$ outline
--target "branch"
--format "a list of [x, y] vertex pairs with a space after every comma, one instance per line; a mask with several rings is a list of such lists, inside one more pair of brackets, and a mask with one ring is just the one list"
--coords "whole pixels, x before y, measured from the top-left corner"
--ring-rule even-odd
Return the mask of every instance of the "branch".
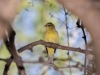
[[3, 75], [7, 75], [8, 72], [11, 64], [13, 60], [11, 56], [9, 59], [0, 59], [1, 60], [5, 61], [6, 63], [4, 70]]
[[[42, 40], [41, 40], [34, 42], [22, 47], [19, 49], [18, 50], [19, 53], [24, 52], [22, 51], [29, 49], [27, 50], [32, 50], [32, 46], [33, 47], [40, 44], [45, 46], [48, 47], [60, 49], [65, 50], [74, 51], [82, 53], [85, 53], [86, 51], [86, 50], [79, 48], [77, 48], [69, 47], [57, 44], [56, 43], [46, 42]], [[89, 51], [88, 49], [87, 54], [93, 54], [93, 51]]]
[[[65, 14], [66, 25], [64, 26], [66, 26], [67, 34], [68, 44], [68, 48], [70, 46], [69, 33], [67, 21], [68, 17], [67, 19], [68, 12], [66, 12], [66, 10], [64, 6], [63, 6]], [[68, 50], [67, 56], [68, 54], [68, 58], [70, 58], [70, 52]], [[70, 75], [72, 75], [72, 71], [70, 67], [69, 68]], [[68, 63], [69, 63], [70, 66], [70, 59]]]
[[[7, 32], [7, 34], [5, 33], [5, 35], [6, 37], [3, 39], [4, 40], [4, 42], [8, 50], [9, 50], [9, 52], [11, 53], [11, 55], [14, 59], [15, 61], [19, 71], [19, 75], [23, 75], [23, 74], [26, 75], [26, 73], [25, 73], [25, 68], [24, 69], [23, 63], [21, 57], [18, 55], [17, 51], [16, 51], [15, 44], [14, 44], [14, 39], [15, 39], [15, 31], [13, 30], [9, 21], [7, 21], [4, 18], [2, 18], [3, 22], [5, 23], [6, 26], [9, 26], [10, 29], [10, 32], [9, 32], [8, 28], [5, 28], [5, 32]], [[9, 64], [7, 63], [6, 65]], [[8, 34], [8, 35], [7, 34]], [[12, 62], [12, 61], [11, 62]], [[11, 64], [11, 63], [10, 63]], [[10, 65], [9, 66], [10, 66]]]
[[[83, 69], [85, 68], [79, 65], [81, 64], [77, 63], [74, 65], [73, 65], [69, 66], [71, 65], [66, 65], [63, 67], [58, 67], [53, 64], [49, 64], [45, 61], [42, 62], [38, 61], [23, 61], [23, 63], [30, 64], [37, 64], [38, 63], [46, 65], [54, 68], [54, 69], [59, 71], [59, 69], [70, 68], [76, 68], [80, 70], [81, 71], [85, 70]], [[94, 71], [91, 67], [88, 67], [87, 70], [92, 72], [95, 73], [95, 69]]]
[[[86, 52], [85, 53], [85, 57], [84, 66], [85, 64], [84, 71], [84, 75], [86, 75], [87, 65], [87, 43], [86, 36], [83, 23], [79, 20], [81, 19], [78, 19], [76, 23], [78, 28], [82, 28], [81, 29], [83, 33], [83, 37], [82, 38], [84, 39]], [[81, 24], [80, 25], [80, 23], [81, 23]]]

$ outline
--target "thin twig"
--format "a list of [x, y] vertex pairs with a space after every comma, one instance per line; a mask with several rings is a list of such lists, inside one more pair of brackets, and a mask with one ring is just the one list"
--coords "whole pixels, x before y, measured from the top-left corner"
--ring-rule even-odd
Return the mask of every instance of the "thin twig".
[[[67, 22], [67, 17], [68, 13], [67, 13], [65, 8], [64, 7], [63, 5], [64, 10], [65, 14], [66, 26], [67, 34], [68, 44], [68, 48], [70, 44], [69, 43], [69, 34]], [[67, 56], [68, 55], [69, 60], [69, 64], [70, 66], [70, 54], [68, 50]], [[69, 67], [70, 75], [72, 75], [72, 72], [70, 67]]]
[[[85, 53], [85, 57], [84, 66], [85, 64], [84, 71], [84, 75], [86, 75], [87, 67], [87, 43], [86, 36], [85, 32], [84, 27], [80, 20], [78, 18], [77, 24], [80, 29], [81, 27], [81, 29], [83, 33], [83, 37], [82, 38], [84, 39], [86, 52]], [[80, 23], [81, 23], [81, 24], [80, 25]]]
[[86, 36], [83, 25], [81, 27], [84, 37], [83, 35], [83, 38], [85, 42], [85, 50], [86, 48], [85, 57], [85, 63], [84, 61], [85, 66], [84, 71], [84, 75], [86, 75], [87, 71], [87, 43]]

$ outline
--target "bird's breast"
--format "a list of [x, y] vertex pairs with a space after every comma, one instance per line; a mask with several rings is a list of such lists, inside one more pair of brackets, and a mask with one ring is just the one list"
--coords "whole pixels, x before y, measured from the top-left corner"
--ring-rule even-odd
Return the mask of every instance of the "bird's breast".
[[44, 39], [47, 43], [48, 42], [58, 43], [59, 36], [58, 35], [57, 31], [46, 31]]

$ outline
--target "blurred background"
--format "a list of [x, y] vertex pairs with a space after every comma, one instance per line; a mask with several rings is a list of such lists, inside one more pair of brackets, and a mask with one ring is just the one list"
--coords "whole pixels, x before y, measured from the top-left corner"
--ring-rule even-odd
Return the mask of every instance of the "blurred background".
[[[70, 47], [85, 49], [85, 43], [83, 38], [83, 33], [81, 29], [77, 27], [76, 23], [78, 18], [73, 13], [66, 9], [55, 1], [56, 0], [23, 0], [21, 3], [21, 4], [18, 9], [18, 11], [12, 23], [13, 29], [14, 29], [16, 33], [15, 42], [16, 49], [18, 49], [30, 43], [43, 39], [45, 29], [44, 25], [49, 22], [52, 22], [55, 26], [59, 34], [59, 44], [61, 45], [68, 46], [68, 42]], [[27, 75], [71, 75], [70, 73], [70, 69], [66, 66], [69, 66], [69, 61], [71, 66], [78, 64], [79, 67], [71, 67], [71, 69], [72, 75], [83, 75], [84, 73], [84, 63], [85, 55], [81, 53], [77, 52], [70, 51], [69, 53], [70, 57], [68, 57], [68, 52], [67, 50], [63, 50], [57, 49], [55, 54], [54, 55], [54, 64], [58, 67], [63, 67], [58, 69], [60, 70], [56, 70], [52, 67], [38, 63], [24, 63], [25, 68]], [[32, 48], [33, 52], [26, 50], [19, 54], [22, 58], [23, 61], [30, 61], [30, 62], [34, 61], [38, 61], [41, 56], [44, 60], [46, 60], [48, 59], [46, 51], [44, 46], [42, 45], [38, 45]], [[10, 57], [10, 54], [1, 40], [0, 43], [0, 58], [1, 58], [5, 59]], [[13, 62], [11, 65], [8, 75], [18, 75], [18, 71], [15, 63]], [[88, 49], [92, 50], [93, 48], [91, 38], [89, 34], [85, 28], [85, 31], [88, 44]], [[4, 67], [6, 63], [4, 61], [0, 61], [0, 75], [4, 74], [3, 73]], [[88, 59], [92, 58], [91, 54]], [[68, 28], [66, 26], [67, 24]]]

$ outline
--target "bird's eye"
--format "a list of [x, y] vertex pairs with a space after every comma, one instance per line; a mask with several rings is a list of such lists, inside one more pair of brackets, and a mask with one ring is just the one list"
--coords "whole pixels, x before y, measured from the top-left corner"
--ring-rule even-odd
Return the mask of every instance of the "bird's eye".
[[50, 26], [49, 24], [48, 26]]

